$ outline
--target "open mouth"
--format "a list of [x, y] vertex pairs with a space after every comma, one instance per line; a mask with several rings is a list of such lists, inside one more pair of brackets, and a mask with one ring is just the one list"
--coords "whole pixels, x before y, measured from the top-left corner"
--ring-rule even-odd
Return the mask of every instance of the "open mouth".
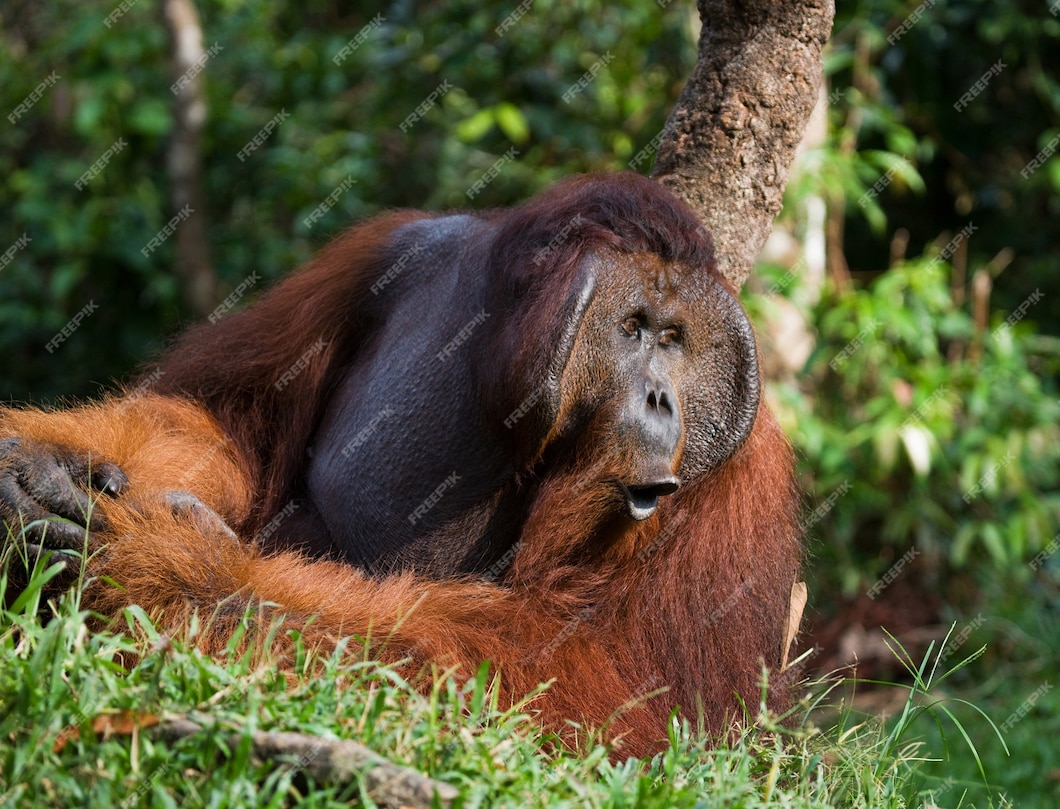
[[644, 520], [652, 516], [657, 508], [659, 498], [673, 493], [678, 489], [679, 481], [675, 476], [667, 479], [644, 485], [628, 486], [622, 484], [627, 503], [629, 515], [635, 520]]

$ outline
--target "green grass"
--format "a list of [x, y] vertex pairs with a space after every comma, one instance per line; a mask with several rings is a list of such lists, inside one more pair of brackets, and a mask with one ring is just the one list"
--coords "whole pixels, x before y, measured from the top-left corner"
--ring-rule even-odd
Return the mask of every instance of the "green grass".
[[[123, 624], [102, 632], [90, 630], [75, 589], [41, 610], [50, 620], [38, 618], [39, 592], [0, 614], [0, 807], [130, 806], [335, 806], [363, 799], [359, 783], [319, 787], [308, 780], [295, 762], [258, 764], [250, 758], [250, 734], [256, 730], [285, 730], [360, 741], [391, 761], [411, 766], [459, 789], [463, 806], [564, 807], [921, 807], [942, 781], [923, 769], [929, 746], [911, 737], [927, 691], [936, 687], [923, 668], [920, 683], [910, 691], [906, 718], [896, 727], [869, 720], [853, 725], [848, 714], [827, 733], [802, 720], [795, 729], [781, 729], [768, 716], [725, 746], [708, 747], [685, 725], [673, 724], [669, 749], [650, 760], [609, 761], [607, 748], [589, 743], [576, 752], [558, 750], [532, 723], [533, 699], [511, 711], [496, 708], [485, 669], [465, 684], [439, 675], [428, 695], [419, 693], [388, 667], [338, 654], [323, 656], [304, 649], [286, 673], [274, 661], [234, 652], [224, 661], [207, 658], [177, 640], [161, 636], [140, 610], [128, 610]], [[131, 733], [119, 721], [101, 722], [98, 717], [129, 714], [156, 717], [203, 715], [228, 731], [211, 730], [174, 742], [160, 741], [149, 729]], [[977, 767], [958, 726], [951, 724], [953, 767]], [[800, 715], [832, 697], [826, 688], [800, 706]], [[999, 806], [997, 799], [986, 793], [975, 806]], [[957, 806], [956, 793], [949, 791], [941, 805]], [[938, 731], [928, 727], [933, 746], [938, 744]], [[35, 580], [41, 582], [46, 568], [39, 566]], [[7, 580], [0, 572], [0, 596]]]
[[[925, 768], [925, 773], [941, 780], [952, 779], [953, 787], [947, 791], [943, 805], [956, 805], [956, 796], [967, 789], [967, 799], [981, 804], [988, 793], [1002, 793], [1019, 809], [1054, 809], [1060, 805], [1060, 593], [1056, 578], [1042, 577], [1035, 581], [1011, 580], [999, 575], [981, 586], [983, 607], [957, 623], [958, 628], [979, 617], [983, 622], [960, 649], [959, 655], [985, 644], [985, 653], [974, 665], [963, 669], [939, 689], [940, 694], [961, 696], [989, 715], [1001, 731], [1001, 738], [991, 732], [978, 732], [973, 738], [986, 766], [989, 790], [984, 786], [972, 759], [956, 754]], [[958, 703], [953, 710], [958, 719], [981, 731], [983, 725], [973, 721], [974, 709]], [[1016, 722], [1006, 725], [1006, 721], [1026, 703], [1028, 697], [1044, 687], [1045, 691]], [[931, 732], [923, 722], [913, 725], [916, 732]]]

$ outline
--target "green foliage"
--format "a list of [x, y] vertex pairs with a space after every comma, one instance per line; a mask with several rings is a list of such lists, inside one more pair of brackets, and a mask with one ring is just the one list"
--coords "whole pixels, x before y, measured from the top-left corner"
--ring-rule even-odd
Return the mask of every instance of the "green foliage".
[[[1057, 544], [1060, 521], [1060, 342], [1054, 336], [1058, 319], [1057, 253], [1051, 222], [1060, 208], [1055, 118], [1060, 107], [1055, 76], [1060, 22], [1043, 7], [965, 2], [916, 6], [885, 0], [840, 5], [827, 70], [831, 84], [828, 134], [824, 144], [808, 153], [786, 194], [786, 215], [797, 228], [812, 196], [827, 202], [827, 221], [819, 231], [827, 243], [829, 275], [847, 282], [805, 311], [819, 290], [799, 289], [807, 274], [796, 270], [761, 283], [788, 294], [817, 340], [801, 377], [773, 387], [788, 432], [796, 445], [811, 505], [806, 519], [811, 539], [810, 589], [819, 613], [844, 615], [870, 633], [890, 620], [928, 620], [934, 606], [963, 627], [956, 643], [990, 643], [983, 658], [932, 689], [933, 697], [963, 697], [952, 702], [952, 717], [974, 725], [984, 710], [1004, 732], [973, 735], [992, 787], [984, 786], [982, 769], [968, 757], [946, 755], [927, 765], [935, 805], [980, 805], [1001, 788], [1019, 807], [1054, 807], [1060, 794], [1049, 772], [1057, 757], [1055, 693], [1028, 708], [1025, 700], [1056, 679]], [[1006, 66], [969, 105], [958, 113], [952, 105], [1000, 58]], [[937, 720], [904, 716], [898, 723], [919, 733], [939, 728]], [[897, 575], [911, 579], [898, 598], [886, 587]], [[898, 28], [917, 7], [924, 15], [903, 34]], [[909, 636], [931, 634], [933, 626], [919, 626]], [[761, 301], [763, 323], [770, 319], [770, 304]], [[1007, 716], [1028, 718], [1007, 728]], [[1031, 171], [1039, 154], [1046, 165]]]
[[[908, 255], [919, 255], [973, 221], [978, 231], [967, 247], [970, 266], [985, 264], [1006, 247], [1014, 252], [1013, 260], [995, 287], [995, 299], [1002, 308], [1012, 310], [1037, 287], [1047, 292], [1037, 318], [1041, 328], [1055, 335], [1060, 321], [1060, 278], [1055, 271], [1060, 254], [1053, 224], [1060, 215], [1060, 151], [1056, 150], [1060, 104], [1060, 20], [1053, 3], [964, 0], [957, 2], [909, 3], [904, 0], [860, 0], [836, 4], [836, 21], [826, 63], [830, 95], [828, 147], [818, 156], [834, 188], [841, 188], [844, 197], [827, 197], [846, 209], [843, 251], [852, 271], [879, 272], [889, 267], [890, 243], [898, 233], [908, 238]], [[915, 170], [892, 176], [877, 196], [864, 198], [865, 192], [884, 177], [896, 157], [904, 157]], [[998, 62], [1001, 66], [965, 105], [959, 102]], [[1026, 172], [1028, 165], [1052, 142], [1043, 168]]]
[[[490, 207], [515, 203], [571, 172], [623, 167], [660, 130], [696, 55], [690, 32], [691, 9], [625, 0], [610, 4], [538, 0], [506, 30], [497, 31], [519, 4], [505, 1], [387, 5], [378, 24], [373, 11], [345, 11], [319, 0], [290, 7], [265, 0], [198, 0], [206, 50], [216, 48], [200, 74], [208, 110], [202, 152], [210, 246], [217, 274], [230, 289], [255, 272], [266, 282], [290, 270], [349, 222], [390, 207]], [[118, 5], [109, 0], [12, 0], [0, 7], [0, 113], [6, 116], [55, 71], [60, 78], [12, 125], [0, 125], [0, 255], [24, 233], [32, 240], [0, 272], [0, 353], [7, 357], [0, 398], [41, 398], [89, 393], [130, 371], [189, 317], [174, 270], [174, 239], [145, 257], [140, 250], [175, 215], [166, 163], [174, 80], [167, 34], [154, 3], [134, 3], [108, 27], [104, 21]], [[91, 300], [99, 307], [69, 339], [51, 353], [44, 346]], [[119, 140], [125, 144], [82, 191], [74, 187], [79, 177]], [[287, 116], [260, 147], [238, 156], [259, 131], [281, 112]], [[479, 194], [467, 191], [513, 148], [513, 157]], [[339, 186], [346, 188], [322, 218], [307, 224], [308, 215]], [[434, 90], [445, 83], [449, 87], [419, 119], [401, 127]], [[607, 64], [579, 93], [563, 97], [599, 59]]]
[[[1010, 579], [995, 575], [983, 575], [983, 610], [970, 622], [965, 622], [956, 638], [951, 636], [952, 661], [985, 644], [985, 652], [973, 666], [965, 667], [933, 692], [937, 696], [958, 694], [971, 704], [953, 703], [953, 714], [961, 721], [985, 731], [974, 734], [978, 754], [987, 765], [987, 773], [992, 789], [984, 789], [976, 764], [969, 756], [947, 755], [925, 765], [925, 774], [947, 790], [938, 802], [940, 806], [956, 806], [958, 796], [967, 789], [967, 801], [980, 804], [989, 793], [1005, 793], [1016, 806], [1027, 809], [1051, 809], [1060, 803], [1060, 781], [1054, 774], [1055, 762], [1060, 759], [1060, 693], [1053, 686], [1060, 681], [1060, 662], [1055, 651], [1060, 647], [1060, 623], [1056, 619], [1060, 606], [1060, 578], [1046, 578], [1012, 587]], [[935, 733], [934, 723], [927, 717], [918, 718], [912, 733]], [[1001, 733], [987, 732], [975, 714], [980, 710], [987, 712]], [[972, 633], [966, 631], [970, 625], [978, 626]], [[1037, 694], [1033, 706], [1027, 701]]]
[[921, 260], [893, 268], [867, 288], [825, 297], [813, 314], [818, 342], [798, 385], [783, 385], [776, 390], [811, 489], [819, 501], [843, 488], [828, 514], [811, 527], [821, 539], [824, 577], [835, 577], [849, 595], [883, 572], [913, 544], [930, 572], [970, 564], [1028, 574], [1027, 560], [1052, 540], [1060, 520], [1060, 408], [1053, 376], [1060, 367], [1060, 344], [1040, 338], [1025, 321], [1011, 325], [998, 313], [987, 331], [978, 330], [969, 312], [954, 303], [947, 266], [936, 260]]
[[[888, 633], [887, 646], [909, 677], [909, 684], [852, 680], [836, 682], [836, 690], [846, 688], [851, 697], [859, 687], [866, 685], [906, 690], [907, 694], [895, 716], [885, 724], [885, 733], [874, 742], [879, 761], [867, 783], [887, 783], [881, 776], [899, 760], [917, 759], [925, 762], [935, 760], [925, 741], [925, 731], [931, 735], [937, 734], [942, 741], [946, 758], [964, 763], [975, 772], [970, 784], [960, 784], [953, 778], [926, 779], [924, 792], [933, 799], [957, 786], [964, 794], [959, 805], [963, 805], [971, 787], [982, 802], [970, 802], [966, 805], [994, 805], [996, 791], [989, 786], [987, 770], [979, 750], [984, 741], [997, 740], [1007, 754], [1002, 732], [986, 712], [968, 700], [946, 694], [941, 685], [984, 654], [984, 646], [950, 665], [944, 664], [945, 650], [953, 632], [952, 626], [937, 648], [933, 641], [918, 664], [896, 639]], [[836, 731], [839, 741], [858, 740], [865, 745], [866, 729], [855, 710], [844, 705], [840, 707]], [[869, 805], [886, 796], [874, 796]]]

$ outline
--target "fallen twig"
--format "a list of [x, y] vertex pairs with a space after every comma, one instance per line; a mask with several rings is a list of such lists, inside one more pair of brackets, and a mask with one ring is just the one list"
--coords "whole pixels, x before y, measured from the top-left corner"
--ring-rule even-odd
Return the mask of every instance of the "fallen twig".
[[[255, 731], [251, 734], [252, 754], [259, 761], [280, 762], [284, 759], [293, 759], [290, 763], [318, 783], [326, 785], [344, 785], [361, 778], [369, 797], [381, 806], [396, 807], [451, 807], [458, 796], [458, 790], [450, 785], [430, 778], [411, 768], [394, 764], [363, 745], [349, 740], [323, 738], [300, 733]], [[149, 730], [153, 735], [172, 740], [199, 734], [215, 728], [189, 719], [177, 718], [163, 721]], [[237, 745], [242, 738], [240, 732], [225, 730], [230, 744]]]

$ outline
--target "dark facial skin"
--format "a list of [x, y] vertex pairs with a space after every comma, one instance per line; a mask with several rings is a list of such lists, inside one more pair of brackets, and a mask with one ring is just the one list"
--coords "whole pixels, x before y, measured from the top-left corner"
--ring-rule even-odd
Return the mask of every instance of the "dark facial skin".
[[583, 321], [564, 382], [564, 393], [571, 409], [595, 413], [600, 440], [615, 444], [622, 460], [622, 474], [615, 481], [631, 518], [642, 521], [654, 513], [659, 498], [675, 491], [680, 484], [679, 469], [684, 437], [680, 383], [689, 375], [691, 359], [685, 345], [690, 305], [681, 296], [675, 277], [656, 255], [610, 256], [593, 260], [594, 296]]
[[708, 274], [665, 262], [654, 254], [598, 256], [590, 265], [594, 284], [593, 298], [582, 323], [563, 386], [567, 409], [593, 415], [593, 432], [602, 444], [614, 444], [621, 457], [622, 474], [613, 482], [622, 494], [628, 516], [640, 520], [653, 515], [659, 498], [675, 491], [682, 483], [710, 469], [734, 451], [750, 429], [758, 396], [756, 359], [749, 325], [735, 301]]

